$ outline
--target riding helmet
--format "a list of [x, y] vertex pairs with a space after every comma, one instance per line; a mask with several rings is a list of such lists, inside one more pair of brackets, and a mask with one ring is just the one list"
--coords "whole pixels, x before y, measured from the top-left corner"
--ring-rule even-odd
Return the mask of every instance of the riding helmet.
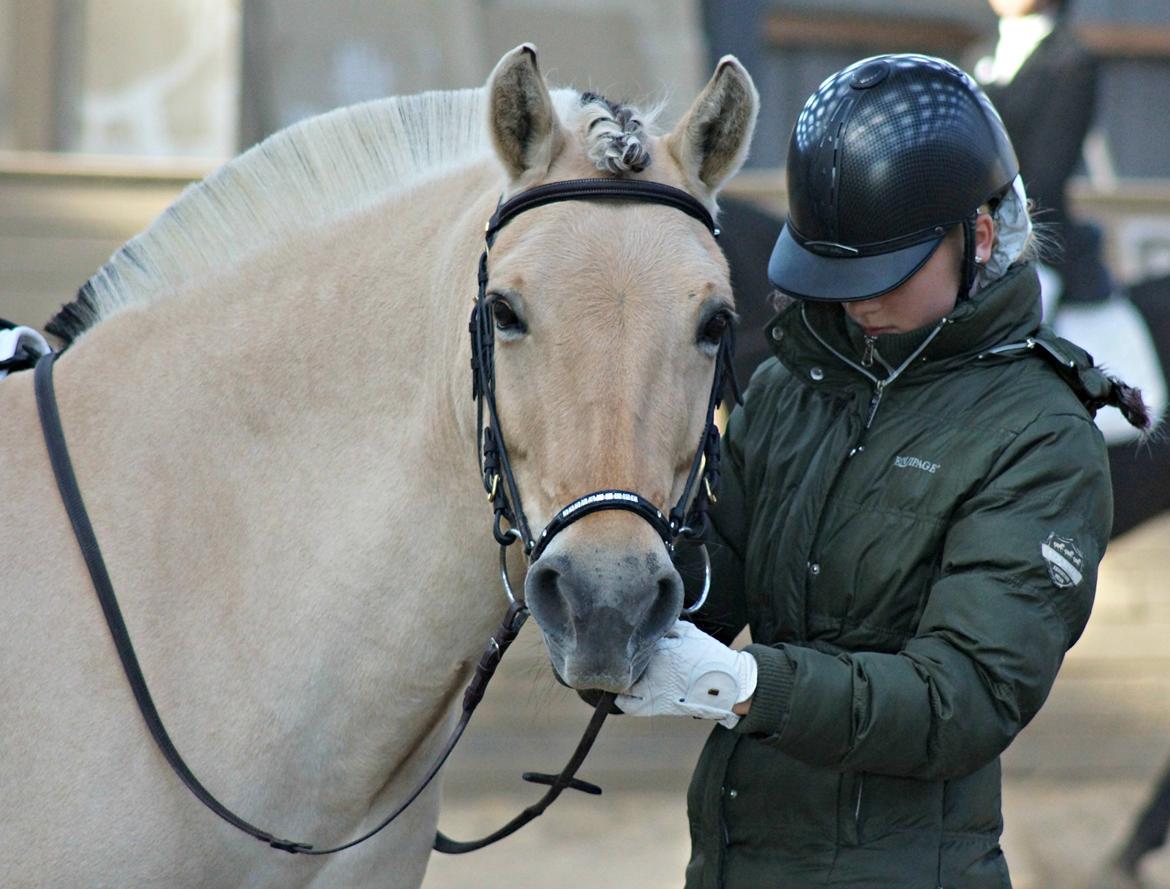
[[967, 233], [967, 285], [973, 268], [971, 241], [975, 213], [982, 204], [996, 202], [1010, 187], [1018, 172], [1018, 161], [998, 113], [976, 83], [960, 69], [941, 59], [915, 54], [890, 54], [860, 60], [827, 79], [807, 101], [792, 132], [787, 159], [789, 214], [771, 255], [768, 271], [771, 283], [785, 294], [809, 300], [850, 301], [874, 298], [899, 286], [927, 261], [950, 229], [962, 223]]

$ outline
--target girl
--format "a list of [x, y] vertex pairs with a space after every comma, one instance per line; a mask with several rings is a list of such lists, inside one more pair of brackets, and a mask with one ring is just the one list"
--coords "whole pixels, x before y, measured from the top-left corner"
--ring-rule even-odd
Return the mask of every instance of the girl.
[[[790, 212], [770, 259], [769, 278], [790, 303], [766, 329], [776, 357], [762, 364], [728, 425], [720, 496], [712, 512], [713, 598], [694, 625], [680, 622], [659, 644], [645, 673], [617, 703], [627, 713], [692, 715], [719, 720], [698, 763], [688, 796], [693, 853], [685, 875], [688, 889], [833, 886], [974, 889], [1011, 886], [1001, 851], [1000, 754], [1042, 706], [1065, 654], [1084, 629], [1110, 524], [1111, 500], [1105, 446], [1091, 416], [1102, 404], [1117, 404], [1136, 425], [1147, 423], [1139, 394], [1099, 371], [1084, 351], [1040, 328], [1039, 281], [1027, 257], [1032, 231], [1015, 155], [999, 116], [971, 78], [942, 60], [912, 54], [864, 59], [829, 78], [807, 102], [793, 129], [787, 161]], [[726, 646], [746, 624], [754, 642], [739, 652]]]

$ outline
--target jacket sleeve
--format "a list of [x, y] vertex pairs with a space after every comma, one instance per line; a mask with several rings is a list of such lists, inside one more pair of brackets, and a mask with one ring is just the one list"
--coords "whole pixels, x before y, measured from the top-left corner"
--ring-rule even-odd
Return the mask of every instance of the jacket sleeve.
[[1098, 429], [1083, 415], [1064, 414], [1043, 416], [1021, 432], [998, 457], [986, 483], [955, 512], [946, 535], [940, 567], [915, 636], [898, 653], [852, 652], [837, 655], [794, 645], [748, 647], [760, 663], [760, 681], [750, 712], [735, 730], [759, 736], [797, 758], [818, 765], [898, 776], [946, 778], [967, 774], [997, 757], [1037, 712], [1053, 684], [1064, 655], [1084, 629], [1092, 605], [1098, 565], [1108, 538], [1112, 506], [1104, 444]]

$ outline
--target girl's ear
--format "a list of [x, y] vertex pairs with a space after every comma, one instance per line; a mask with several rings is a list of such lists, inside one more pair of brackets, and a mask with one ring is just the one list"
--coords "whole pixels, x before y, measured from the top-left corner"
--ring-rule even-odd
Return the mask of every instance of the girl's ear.
[[996, 231], [995, 224], [991, 216], [985, 213], [979, 213], [975, 221], [974, 244], [976, 261], [981, 264], [985, 263], [990, 259], [995, 243]]

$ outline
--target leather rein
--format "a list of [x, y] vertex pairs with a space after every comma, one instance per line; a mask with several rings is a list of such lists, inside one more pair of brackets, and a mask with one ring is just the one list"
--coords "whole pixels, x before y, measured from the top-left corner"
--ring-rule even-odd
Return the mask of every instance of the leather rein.
[[[707, 209], [689, 193], [660, 183], [617, 179], [584, 179], [550, 183], [533, 188], [499, 203], [485, 230], [486, 245], [479, 262], [478, 291], [469, 326], [472, 343], [473, 396], [477, 402], [478, 427], [477, 454], [486, 493], [494, 511], [493, 533], [500, 546], [500, 575], [509, 604], [504, 619], [491, 636], [463, 696], [461, 716], [435, 760], [411, 793], [376, 826], [355, 839], [327, 848], [281, 838], [255, 826], [226, 808], [199, 782], [173, 744], [158, 713], [139, 664], [73, 470], [59, 416], [51, 375], [57, 352], [47, 352], [35, 363], [34, 382], [39, 417], [56, 482], [131, 689], [150, 734], [169, 765], [192, 794], [221, 819], [272, 848], [295, 854], [327, 855], [356, 846], [383, 830], [416, 800], [443, 766], [463, 734], [498, 665], [528, 617], [528, 608], [514, 593], [506, 570], [506, 547], [520, 539], [531, 564], [557, 533], [591, 512], [621, 508], [641, 516], [657, 530], [672, 556], [678, 539], [701, 543], [708, 526], [706, 513], [718, 481], [719, 435], [714, 419], [724, 385], [729, 383], [737, 401], [741, 398], [731, 365], [734, 343], [729, 327], [720, 344], [704, 430], [681, 497], [667, 515], [636, 493], [611, 488], [587, 494], [560, 510], [536, 540], [531, 534], [508, 458], [495, 405], [493, 317], [487, 293], [489, 251], [499, 230], [519, 213], [556, 201], [614, 199], [658, 203], [678, 209], [703, 223], [714, 237], [719, 233]], [[451, 855], [471, 851], [501, 840], [544, 812], [566, 787], [598, 795], [602, 789], [575, 777], [610, 711], [613, 693], [604, 693], [569, 762], [559, 774], [524, 773], [525, 780], [550, 786], [543, 797], [489, 836], [461, 843], [438, 832], [432, 848]], [[694, 613], [702, 604], [710, 587], [710, 565], [704, 547], [705, 581], [700, 598], [682, 614]], [[32, 365], [31, 355], [21, 365]]]

